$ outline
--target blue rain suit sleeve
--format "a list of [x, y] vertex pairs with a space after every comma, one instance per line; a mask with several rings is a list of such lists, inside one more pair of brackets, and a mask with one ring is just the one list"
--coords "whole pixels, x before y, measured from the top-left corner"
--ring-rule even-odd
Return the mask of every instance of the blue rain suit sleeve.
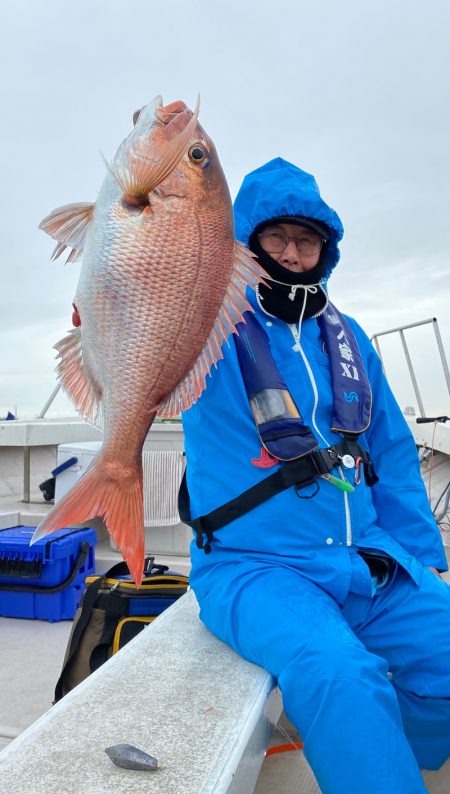
[[425, 566], [432, 566], [441, 571], [449, 570], [438, 526], [433, 516], [421, 475], [416, 446], [411, 432], [384, 376], [380, 359], [366, 335], [354, 320], [350, 319], [361, 348], [361, 352], [366, 359], [369, 378], [373, 394], [372, 421], [364, 436], [368, 444], [370, 453], [379, 481], [372, 489], [372, 497], [379, 525]]

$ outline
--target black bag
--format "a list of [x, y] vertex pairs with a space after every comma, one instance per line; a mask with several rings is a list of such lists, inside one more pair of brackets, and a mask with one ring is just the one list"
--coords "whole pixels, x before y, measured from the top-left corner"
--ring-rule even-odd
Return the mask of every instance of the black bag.
[[86, 587], [82, 600], [75, 616], [60, 676], [55, 689], [55, 703], [106, 661], [188, 590], [188, 577], [169, 570], [168, 566], [154, 564], [154, 557], [146, 559], [142, 583], [139, 589], [132, 579], [125, 562], [119, 563], [102, 576], [90, 576], [86, 578]]

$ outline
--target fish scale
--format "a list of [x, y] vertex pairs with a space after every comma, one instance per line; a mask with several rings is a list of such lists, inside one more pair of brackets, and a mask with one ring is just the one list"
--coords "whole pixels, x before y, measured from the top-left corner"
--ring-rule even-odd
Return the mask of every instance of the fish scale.
[[264, 274], [251, 253], [235, 240], [230, 194], [212, 141], [197, 121], [198, 106], [193, 114], [182, 101], [164, 107], [159, 99], [136, 114], [136, 127], [117, 149], [95, 204], [79, 203], [56, 209], [40, 225], [56, 240], [55, 259], [68, 247], [70, 261], [84, 255], [74, 302], [75, 327], [56, 346], [60, 359], [57, 370], [61, 384], [84, 418], [103, 428], [103, 445], [85, 474], [47, 516], [34, 534], [36, 539], [59, 528], [100, 516], [127, 562], [137, 584], [141, 582], [144, 559], [142, 480], [142, 447], [155, 415], [171, 416], [189, 408], [201, 395], [209, 372], [222, 356], [221, 346], [250, 308], [245, 296], [247, 284], [255, 287]]

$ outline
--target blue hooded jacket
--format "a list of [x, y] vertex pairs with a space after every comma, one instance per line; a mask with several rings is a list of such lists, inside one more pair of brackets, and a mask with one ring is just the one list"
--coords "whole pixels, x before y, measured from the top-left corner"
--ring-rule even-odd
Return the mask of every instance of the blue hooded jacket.
[[234, 203], [235, 230], [236, 238], [244, 244], [248, 246], [250, 235], [258, 225], [275, 217], [290, 216], [301, 216], [319, 221], [325, 224], [330, 232], [330, 239], [327, 247], [328, 253], [326, 274], [328, 278], [339, 259], [338, 244], [343, 235], [343, 226], [336, 212], [323, 201], [317, 184], [313, 176], [281, 158], [275, 158], [246, 176]]
[[[351, 494], [343, 493], [327, 481], [320, 480], [318, 493], [309, 499], [292, 488], [278, 494], [216, 532], [209, 556], [192, 544], [191, 582], [198, 595], [208, 591], [209, 576], [215, 576], [216, 567], [245, 558], [259, 565], [272, 564], [293, 567], [328, 591], [341, 604], [351, 588], [355, 591], [354, 572], [358, 548], [378, 549], [394, 557], [419, 583], [424, 565], [444, 570], [448, 569], [439, 530], [432, 515], [420, 473], [417, 453], [412, 435], [386, 381], [378, 357], [364, 332], [353, 319], [347, 317], [359, 346], [373, 392], [372, 422], [359, 441], [369, 451], [380, 481], [370, 490], [363, 479]], [[261, 447], [240, 371], [233, 337], [223, 347], [224, 357], [207, 380], [207, 387], [196, 404], [183, 415], [188, 485], [193, 519], [205, 514], [234, 498], [276, 470], [259, 468], [254, 462], [260, 457]], [[341, 436], [331, 430], [333, 397], [329, 365], [316, 318], [305, 319], [300, 330], [264, 312], [250, 289], [248, 295], [256, 316], [269, 337], [273, 358], [307, 425], [312, 428], [323, 449], [341, 441]], [[330, 231], [327, 266], [327, 276], [339, 260], [338, 243], [344, 232], [339, 216], [323, 200], [313, 177], [278, 157], [247, 176], [235, 201], [236, 237], [245, 244], [253, 230], [263, 221], [290, 215], [308, 217], [325, 223]], [[355, 470], [344, 470], [347, 479], [354, 485]]]

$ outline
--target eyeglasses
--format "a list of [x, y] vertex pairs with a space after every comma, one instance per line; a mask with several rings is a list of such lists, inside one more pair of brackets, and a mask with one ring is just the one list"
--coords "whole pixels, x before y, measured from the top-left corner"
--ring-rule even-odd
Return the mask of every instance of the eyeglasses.
[[326, 240], [318, 237], [313, 238], [309, 237], [294, 237], [288, 236], [283, 230], [268, 230], [261, 232], [258, 236], [262, 248], [268, 253], [282, 253], [288, 245], [290, 240], [294, 241], [296, 245], [298, 253], [305, 255], [318, 253]]

